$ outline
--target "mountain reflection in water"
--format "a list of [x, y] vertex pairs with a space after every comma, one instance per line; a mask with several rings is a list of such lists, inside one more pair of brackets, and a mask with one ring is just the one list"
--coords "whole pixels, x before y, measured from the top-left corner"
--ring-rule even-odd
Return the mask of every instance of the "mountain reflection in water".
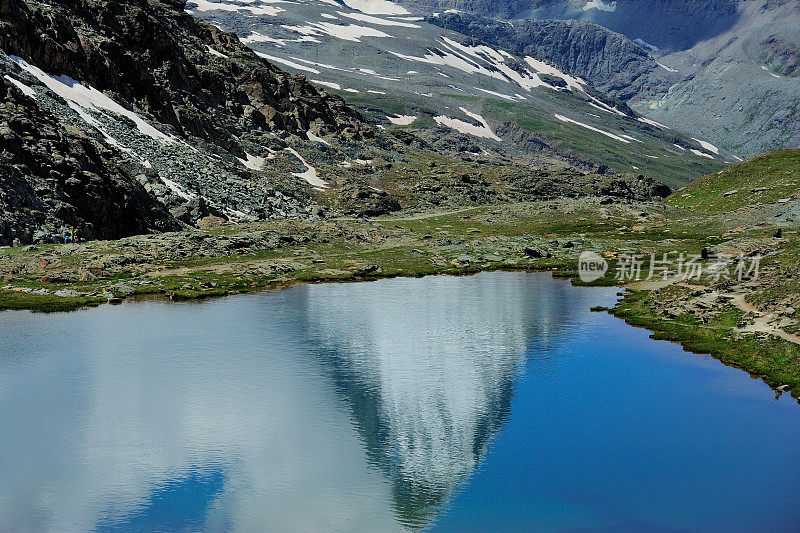
[[[530, 347], [555, 342], [575, 305], [574, 288], [545, 276], [508, 274], [455, 278], [398, 279], [364, 284], [300, 286], [285, 291], [189, 304], [145, 302], [49, 316], [14, 313], [0, 313], [0, 529], [57, 530], [248, 529], [266, 527], [275, 530], [389, 530], [428, 525], [484, 456], [493, 436], [508, 418], [511, 396]], [[545, 373], [549, 364], [545, 356], [534, 365]]]
[[[448, 278], [400, 279], [385, 283], [363, 285], [355, 296], [348, 285], [330, 285], [303, 292], [307, 296], [304, 328], [334, 380], [338, 392], [349, 404], [369, 458], [391, 481], [393, 506], [402, 524], [421, 528], [433, 519], [458, 486], [465, 481], [487, 450], [492, 437], [508, 418], [515, 380], [519, 377], [530, 344], [548, 345], [557, 341], [559, 332], [569, 325], [573, 303], [566, 293], [575, 289], [545, 278], [480, 276], [462, 279]], [[546, 370], [546, 361], [540, 360], [537, 365]]]
[[287, 290], [194, 303], [139, 302], [66, 314], [0, 313], [0, 531], [395, 531], [429, 529], [444, 531], [769, 531], [800, 522], [800, 447], [800, 409], [788, 394], [776, 401], [769, 386], [713, 359], [684, 352], [678, 345], [649, 340], [649, 333], [589, 308], [614, 303], [616, 288], [578, 288], [544, 274], [496, 272], [461, 278], [394, 279], [370, 283], [299, 286]]

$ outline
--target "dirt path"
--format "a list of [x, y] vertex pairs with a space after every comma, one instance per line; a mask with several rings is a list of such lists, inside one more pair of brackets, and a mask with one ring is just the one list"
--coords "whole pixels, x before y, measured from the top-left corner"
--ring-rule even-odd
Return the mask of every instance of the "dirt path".
[[754, 306], [745, 300], [745, 295], [740, 293], [728, 293], [723, 296], [730, 296], [731, 302], [744, 312], [753, 314], [754, 318], [754, 323], [741, 329], [742, 332], [759, 332], [771, 334], [779, 337], [787, 341], [800, 345], [800, 336], [785, 331], [773, 323], [775, 316], [771, 313], [763, 313]]
[[[487, 206], [478, 206], [476, 207], [465, 208], [461, 209], [448, 211], [429, 213], [422, 213], [415, 215], [402, 217], [380, 218], [375, 218], [369, 220], [373, 222], [388, 222], [411, 221], [415, 221], [463, 213], [477, 210], [485, 208]], [[339, 221], [356, 221], [359, 219], [353, 218], [338, 218], [332, 220]]]

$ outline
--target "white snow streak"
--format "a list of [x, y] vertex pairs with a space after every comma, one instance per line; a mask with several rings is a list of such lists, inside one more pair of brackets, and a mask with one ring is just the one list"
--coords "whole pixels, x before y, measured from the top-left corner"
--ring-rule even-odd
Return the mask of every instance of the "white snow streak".
[[316, 169], [309, 164], [297, 151], [292, 148], [286, 148], [286, 151], [290, 152], [294, 156], [308, 169], [301, 173], [293, 173], [294, 176], [303, 179], [315, 188], [322, 189], [327, 188], [328, 184], [320, 178], [318, 177]]
[[387, 0], [344, 0], [344, 4], [348, 7], [366, 14], [375, 15], [408, 15], [411, 13], [404, 8], [394, 3]]
[[446, 126], [456, 130], [462, 133], [481, 138], [485, 138], [497, 141], [503, 140], [493, 132], [484, 118], [478, 114], [472, 113], [462, 107], [458, 108], [466, 115], [480, 123], [480, 126], [457, 119], [455, 119], [445, 116], [438, 116], [433, 118], [438, 124]]
[[714, 145], [706, 141], [702, 141], [702, 140], [695, 138], [691, 138], [695, 141], [702, 146], [703, 149], [714, 154], [719, 155], [719, 149]]
[[417, 120], [418, 116], [406, 115], [399, 115], [395, 116], [387, 116], [388, 120], [393, 124], [402, 126], [406, 126], [410, 125]]
[[4, 78], [8, 80], [18, 88], [24, 95], [36, 99], [36, 91], [30, 87], [20, 81], [15, 79], [9, 75], [5, 75]]
[[258, 171], [262, 168], [266, 161], [266, 158], [250, 155], [252, 154], [245, 153], [247, 159], [236, 158], [240, 163], [247, 168]]
[[621, 142], [628, 144], [630, 144], [630, 141], [622, 137], [581, 122], [574, 120], [558, 114], [555, 114], [555, 118], [563, 122], [572, 123], [590, 130], [601, 134]]
[[193, 9], [186, 8], [189, 12], [194, 10], [203, 12], [217, 10], [232, 12], [237, 12], [241, 10], [246, 10], [255, 15], [261, 15], [274, 16], [286, 10], [279, 7], [271, 6], [256, 7], [229, 3], [214, 2], [206, 0], [189, 0], [188, 4], [195, 4], [197, 7]]
[[609, 12], [615, 12], [617, 8], [617, 3], [618, 2], [614, 1], [610, 4], [606, 4], [601, 0], [590, 0], [583, 8], [583, 10], [586, 11], [593, 9]]

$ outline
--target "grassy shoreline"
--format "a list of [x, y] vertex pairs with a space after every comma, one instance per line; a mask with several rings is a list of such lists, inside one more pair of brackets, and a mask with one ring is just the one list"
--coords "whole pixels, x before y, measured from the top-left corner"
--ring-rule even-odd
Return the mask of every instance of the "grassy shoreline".
[[213, 290], [164, 292], [160, 290], [138, 292], [132, 295], [108, 300], [88, 297], [80, 298], [18, 294], [16, 301], [0, 290], [0, 311], [13, 310], [27, 310], [40, 313], [67, 312], [143, 298], [154, 298], [164, 301], [196, 301], [240, 294], [252, 294], [284, 289], [300, 284], [367, 282], [400, 277], [416, 278], [434, 275], [465, 276], [498, 271], [550, 272], [554, 278], [569, 280], [574, 286], [616, 286], [626, 290], [614, 308], [592, 309], [607, 312], [634, 327], [642, 327], [652, 332], [651, 339], [677, 343], [688, 352], [710, 355], [724, 364], [748, 372], [752, 377], [762, 379], [775, 390], [782, 387], [800, 402], [800, 347], [780, 339], [761, 340], [731, 338], [731, 329], [742, 313], [733, 309], [712, 329], [690, 320], [669, 320], [648, 312], [641, 304], [650, 296], [649, 291], [630, 289], [612, 279], [603, 278], [593, 283], [581, 282], [573, 265], [565, 262], [537, 268], [500, 265], [466, 268], [448, 268], [430, 271], [388, 274], [368, 273], [336, 277], [300, 278], [277, 281], [272, 280], [262, 284], [252, 285], [235, 290]]

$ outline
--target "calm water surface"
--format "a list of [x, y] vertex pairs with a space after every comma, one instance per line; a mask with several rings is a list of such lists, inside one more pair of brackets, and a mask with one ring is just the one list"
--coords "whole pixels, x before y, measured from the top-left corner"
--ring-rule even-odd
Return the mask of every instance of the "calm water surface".
[[359, 284], [301, 286], [279, 292], [184, 304], [142, 302], [59, 315], [0, 313], [0, 531], [389, 531], [426, 528], [438, 531], [747, 531], [790, 530], [800, 525], [800, 406], [787, 395], [776, 401], [767, 385], [708, 357], [689, 354], [605, 314], [588, 312], [591, 306], [613, 304], [616, 289], [578, 289], [545, 274], [495, 273], [462, 278], [399, 279]]

